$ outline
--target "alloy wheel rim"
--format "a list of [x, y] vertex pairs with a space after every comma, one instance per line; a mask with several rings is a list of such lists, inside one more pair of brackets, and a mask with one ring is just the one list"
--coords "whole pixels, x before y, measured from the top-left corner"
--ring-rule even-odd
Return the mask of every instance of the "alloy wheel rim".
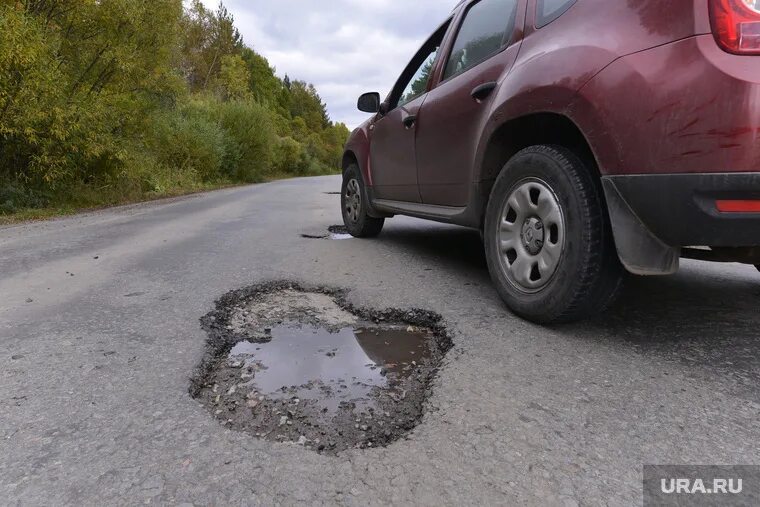
[[565, 221], [562, 208], [556, 195], [546, 182], [536, 178], [530, 178], [517, 183], [502, 206], [497, 232], [500, 264], [504, 275], [514, 287], [522, 292], [531, 293], [538, 292], [550, 283], [557, 271], [564, 252], [565, 242]]
[[358, 221], [361, 210], [361, 196], [359, 184], [356, 179], [351, 179], [346, 186], [344, 207], [345, 207], [346, 214], [350, 221], [354, 223]]

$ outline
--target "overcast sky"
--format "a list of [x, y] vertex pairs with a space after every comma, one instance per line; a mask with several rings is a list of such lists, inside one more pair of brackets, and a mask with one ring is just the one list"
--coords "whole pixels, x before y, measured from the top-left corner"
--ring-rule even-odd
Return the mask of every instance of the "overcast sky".
[[[384, 96], [415, 52], [429, 35], [444, 21], [457, 2], [453, 0], [225, 0], [225, 5], [233, 15], [246, 43], [267, 58], [282, 78], [286, 73], [293, 79], [300, 79], [313, 83], [327, 105], [332, 120], [345, 122], [351, 129], [361, 123], [367, 115], [356, 110], [356, 101], [361, 92], [378, 91]], [[218, 5], [218, 0], [204, 0], [207, 6], [214, 8]]]

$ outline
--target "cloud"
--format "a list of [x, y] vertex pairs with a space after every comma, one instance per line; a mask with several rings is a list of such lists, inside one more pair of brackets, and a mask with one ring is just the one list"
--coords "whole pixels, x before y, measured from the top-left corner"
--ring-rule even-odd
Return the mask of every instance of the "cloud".
[[[356, 110], [356, 100], [361, 93], [368, 91], [388, 92], [407, 63], [428, 36], [447, 18], [456, 1], [434, 0], [289, 0], [226, 0], [225, 5], [233, 15], [246, 43], [267, 58], [281, 77], [287, 74], [293, 79], [300, 79], [313, 83], [327, 105], [332, 119], [355, 127], [368, 116]], [[203, 0], [208, 7], [215, 8], [217, 4], [215, 0]]]

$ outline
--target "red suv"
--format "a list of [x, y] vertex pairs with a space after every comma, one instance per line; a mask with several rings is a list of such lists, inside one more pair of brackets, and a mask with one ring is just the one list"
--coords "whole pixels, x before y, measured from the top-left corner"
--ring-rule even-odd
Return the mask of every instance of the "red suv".
[[377, 236], [388, 216], [405, 215], [481, 229], [489, 268], [499, 293], [514, 312], [539, 324], [576, 320], [607, 308], [619, 289], [625, 270], [638, 275], [666, 275], [678, 271], [680, 257], [760, 264], [760, 0], [463, 0], [413, 58], [384, 102], [376, 92], [360, 97], [358, 109], [375, 115], [352, 133], [345, 150], [342, 207], [345, 224], [355, 237]]

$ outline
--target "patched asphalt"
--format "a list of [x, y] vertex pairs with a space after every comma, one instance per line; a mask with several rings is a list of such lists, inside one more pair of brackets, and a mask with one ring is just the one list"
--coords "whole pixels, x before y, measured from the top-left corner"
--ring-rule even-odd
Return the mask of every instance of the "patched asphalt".
[[[681, 273], [673, 277], [631, 280], [621, 301], [606, 315], [584, 323], [545, 329], [519, 320], [506, 311], [490, 284], [478, 232], [406, 218], [388, 220], [384, 233], [375, 240], [315, 241], [301, 236], [340, 222], [339, 198], [339, 177], [286, 181], [98, 212], [42, 223], [0, 228], [0, 496], [3, 504], [349, 504], [429, 504], [640, 505], [642, 464], [760, 464], [760, 310], [760, 275], [754, 267], [684, 262]], [[335, 456], [315, 453], [296, 444], [273, 442], [225, 427], [188, 392], [192, 374], [204, 356], [208, 336], [200, 322], [224, 293], [271, 280], [294, 280], [307, 285], [345, 288], [348, 303], [363, 308], [425, 309], [441, 315], [454, 343], [433, 382], [425, 414], [416, 429], [382, 449], [348, 449]]]

